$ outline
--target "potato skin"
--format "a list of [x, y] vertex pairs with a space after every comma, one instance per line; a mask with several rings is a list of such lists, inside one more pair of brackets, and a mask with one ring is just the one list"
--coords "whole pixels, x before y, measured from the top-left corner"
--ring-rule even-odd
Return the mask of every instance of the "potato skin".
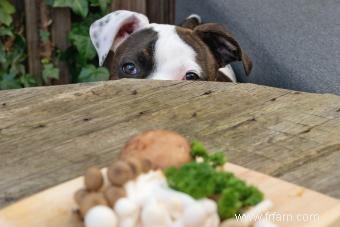
[[133, 157], [141, 159], [148, 159], [152, 162], [153, 166], [160, 168], [165, 168], [173, 166], [178, 167], [192, 160], [190, 149], [190, 145], [186, 139], [182, 136], [177, 133], [171, 131], [165, 130], [154, 130], [150, 131], [147, 131], [134, 137], [127, 142], [120, 155], [121, 158], [126, 158]]

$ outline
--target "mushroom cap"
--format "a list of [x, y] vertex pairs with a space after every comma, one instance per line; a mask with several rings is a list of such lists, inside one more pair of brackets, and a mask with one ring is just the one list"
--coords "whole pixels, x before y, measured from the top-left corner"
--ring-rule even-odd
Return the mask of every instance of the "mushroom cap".
[[183, 214], [181, 219], [184, 225], [188, 227], [197, 227], [202, 226], [202, 222], [203, 224], [206, 220], [208, 216], [204, 208], [201, 203], [194, 202], [184, 210]]
[[87, 190], [92, 191], [96, 191], [100, 189], [103, 185], [104, 180], [103, 177], [103, 176], [99, 168], [95, 167], [90, 167], [86, 172], [84, 178], [84, 183]]
[[158, 203], [157, 201], [153, 200], [149, 200], [148, 203], [144, 204], [144, 205], [141, 212], [141, 218], [143, 226], [148, 227], [160, 227], [160, 226], [164, 227], [168, 227], [172, 226], [172, 223], [171, 218], [169, 213], [163, 205], [162, 203]]
[[120, 218], [128, 217], [132, 217], [133, 216], [138, 215], [138, 207], [136, 203], [132, 200], [126, 197], [125, 197], [118, 199], [115, 204], [114, 209], [117, 214]]
[[147, 158], [152, 162], [155, 167], [164, 168], [174, 166], [178, 167], [192, 160], [190, 149], [190, 145], [186, 139], [182, 136], [175, 132], [170, 131], [166, 130], [154, 130], [150, 131], [147, 131], [136, 136], [129, 140], [123, 149], [120, 156], [123, 158], [133, 157], [141, 159]]
[[112, 209], [106, 206], [99, 205], [90, 209], [85, 216], [84, 221], [86, 227], [115, 227], [118, 225], [118, 221], [116, 215]]

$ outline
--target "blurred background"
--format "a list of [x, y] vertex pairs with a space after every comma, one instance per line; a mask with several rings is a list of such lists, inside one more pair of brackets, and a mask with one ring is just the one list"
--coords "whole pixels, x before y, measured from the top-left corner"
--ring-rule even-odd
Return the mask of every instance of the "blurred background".
[[95, 51], [89, 38], [88, 31], [89, 26], [93, 21], [114, 10], [125, 9], [136, 11], [146, 14], [151, 22], [172, 24], [179, 23], [190, 14], [195, 13], [199, 14], [205, 22], [215, 22], [224, 24], [235, 36], [245, 50], [251, 57], [254, 63], [254, 68], [251, 76], [245, 77], [242, 68], [237, 62], [233, 66], [240, 81], [296, 90], [324, 93], [340, 94], [340, 0], [289, 0], [285, 1], [261, 0], [111, 0], [0, 0], [0, 89], [8, 89], [44, 85], [48, 85], [107, 80], [109, 76], [107, 68], [97, 67], [98, 63]]
[[0, 90], [34, 86], [64, 84], [105, 80], [109, 80], [109, 71], [103, 67], [98, 67], [98, 61], [95, 50], [90, 40], [89, 33], [89, 27], [91, 23], [112, 11], [120, 9], [126, 9], [136, 11], [148, 15], [150, 21], [160, 23], [175, 23], [175, 0], [60, 0], [0, 0]]

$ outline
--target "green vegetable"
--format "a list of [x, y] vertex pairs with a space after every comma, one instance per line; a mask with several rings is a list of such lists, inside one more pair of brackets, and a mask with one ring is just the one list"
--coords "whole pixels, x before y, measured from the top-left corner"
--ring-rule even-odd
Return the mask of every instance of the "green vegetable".
[[226, 159], [224, 153], [222, 152], [217, 152], [215, 153], [214, 153], [208, 156], [205, 160], [209, 163], [214, 167], [221, 166], [226, 163]]
[[214, 167], [221, 166], [227, 161], [223, 152], [216, 152], [212, 154], [209, 154], [203, 144], [197, 141], [193, 141], [191, 145], [191, 154], [194, 159], [198, 157], [204, 158], [203, 159], [204, 161], [210, 164]]
[[243, 205], [241, 201], [240, 202], [240, 198], [239, 194], [236, 189], [232, 188], [226, 188], [222, 193], [222, 194], [217, 203], [218, 211], [218, 213], [221, 219], [225, 219], [234, 217], [235, 214], [238, 214]]
[[223, 153], [219, 153], [209, 154], [202, 144], [196, 141], [192, 142], [192, 157], [202, 157], [205, 161], [200, 163], [192, 162], [186, 164], [179, 168], [169, 168], [164, 171], [169, 186], [174, 189], [188, 194], [196, 199], [207, 198], [217, 198], [218, 212], [221, 219], [231, 218], [235, 217], [235, 214], [239, 214], [243, 209], [256, 204], [263, 200], [263, 194], [256, 187], [247, 185], [244, 181], [236, 177], [233, 173], [215, 170], [215, 166], [222, 166], [225, 162], [225, 158]]
[[214, 177], [215, 171], [209, 164], [205, 163], [198, 163], [192, 162], [183, 166], [179, 169], [173, 168], [166, 169], [165, 172], [169, 186], [176, 190], [186, 193], [197, 199], [208, 197], [214, 193], [215, 187], [215, 181]]
[[203, 144], [197, 141], [193, 141], [191, 145], [191, 154], [194, 158], [199, 157], [205, 158], [208, 157], [208, 153]]

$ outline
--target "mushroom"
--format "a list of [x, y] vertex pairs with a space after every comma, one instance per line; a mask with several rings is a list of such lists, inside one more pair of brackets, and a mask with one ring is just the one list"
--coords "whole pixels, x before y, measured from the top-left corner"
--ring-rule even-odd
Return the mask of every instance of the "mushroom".
[[92, 167], [88, 169], [87, 170], [85, 174], [84, 179], [85, 186], [88, 191], [97, 191], [102, 187], [104, 180], [101, 171], [96, 167]]
[[114, 210], [119, 218], [121, 227], [135, 227], [138, 220], [139, 212], [139, 211], [138, 207], [136, 203], [130, 199], [126, 197], [124, 197], [117, 200], [114, 207]]
[[118, 223], [116, 215], [112, 209], [106, 206], [99, 205], [90, 209], [86, 214], [84, 219], [84, 223], [86, 227], [115, 227], [119, 224]]
[[166, 227], [171, 227], [172, 223], [171, 218], [169, 213], [164, 206], [160, 203], [153, 199], [150, 199], [142, 208], [141, 215], [141, 219], [143, 227], [161, 227], [159, 226]]
[[105, 197], [109, 203], [110, 206], [113, 207], [118, 199], [122, 198], [122, 197], [126, 196], [126, 193], [123, 187], [110, 186], [105, 189], [104, 194]]
[[203, 227], [218, 227], [220, 223], [220, 221], [219, 217], [217, 213], [213, 214], [210, 214], [207, 219], [202, 226]]
[[200, 203], [194, 202], [187, 207], [186, 208], [183, 213], [181, 219], [184, 225], [188, 227], [200, 227], [206, 220], [208, 216], [207, 213], [204, 208]]
[[80, 205], [80, 204], [83, 199], [88, 193], [86, 190], [87, 189], [80, 189], [76, 191], [74, 195], [74, 199], [77, 204]]
[[108, 178], [111, 183], [112, 184], [118, 186], [122, 186], [128, 181], [132, 179], [133, 179], [134, 175], [133, 171], [128, 163], [122, 160], [118, 160], [109, 166], [107, 173]]
[[102, 193], [89, 193], [80, 201], [79, 208], [81, 216], [84, 217], [88, 210], [95, 206], [100, 205], [102, 205], [107, 206], [107, 202]]
[[163, 130], [153, 130], [151, 131], [147, 131], [134, 137], [130, 139], [121, 152], [120, 157], [125, 158], [134, 157], [140, 159], [148, 158], [152, 163], [155, 166], [162, 168], [173, 166], [180, 166], [185, 163], [191, 161], [190, 145], [186, 139], [182, 136], [177, 133], [171, 131]]

